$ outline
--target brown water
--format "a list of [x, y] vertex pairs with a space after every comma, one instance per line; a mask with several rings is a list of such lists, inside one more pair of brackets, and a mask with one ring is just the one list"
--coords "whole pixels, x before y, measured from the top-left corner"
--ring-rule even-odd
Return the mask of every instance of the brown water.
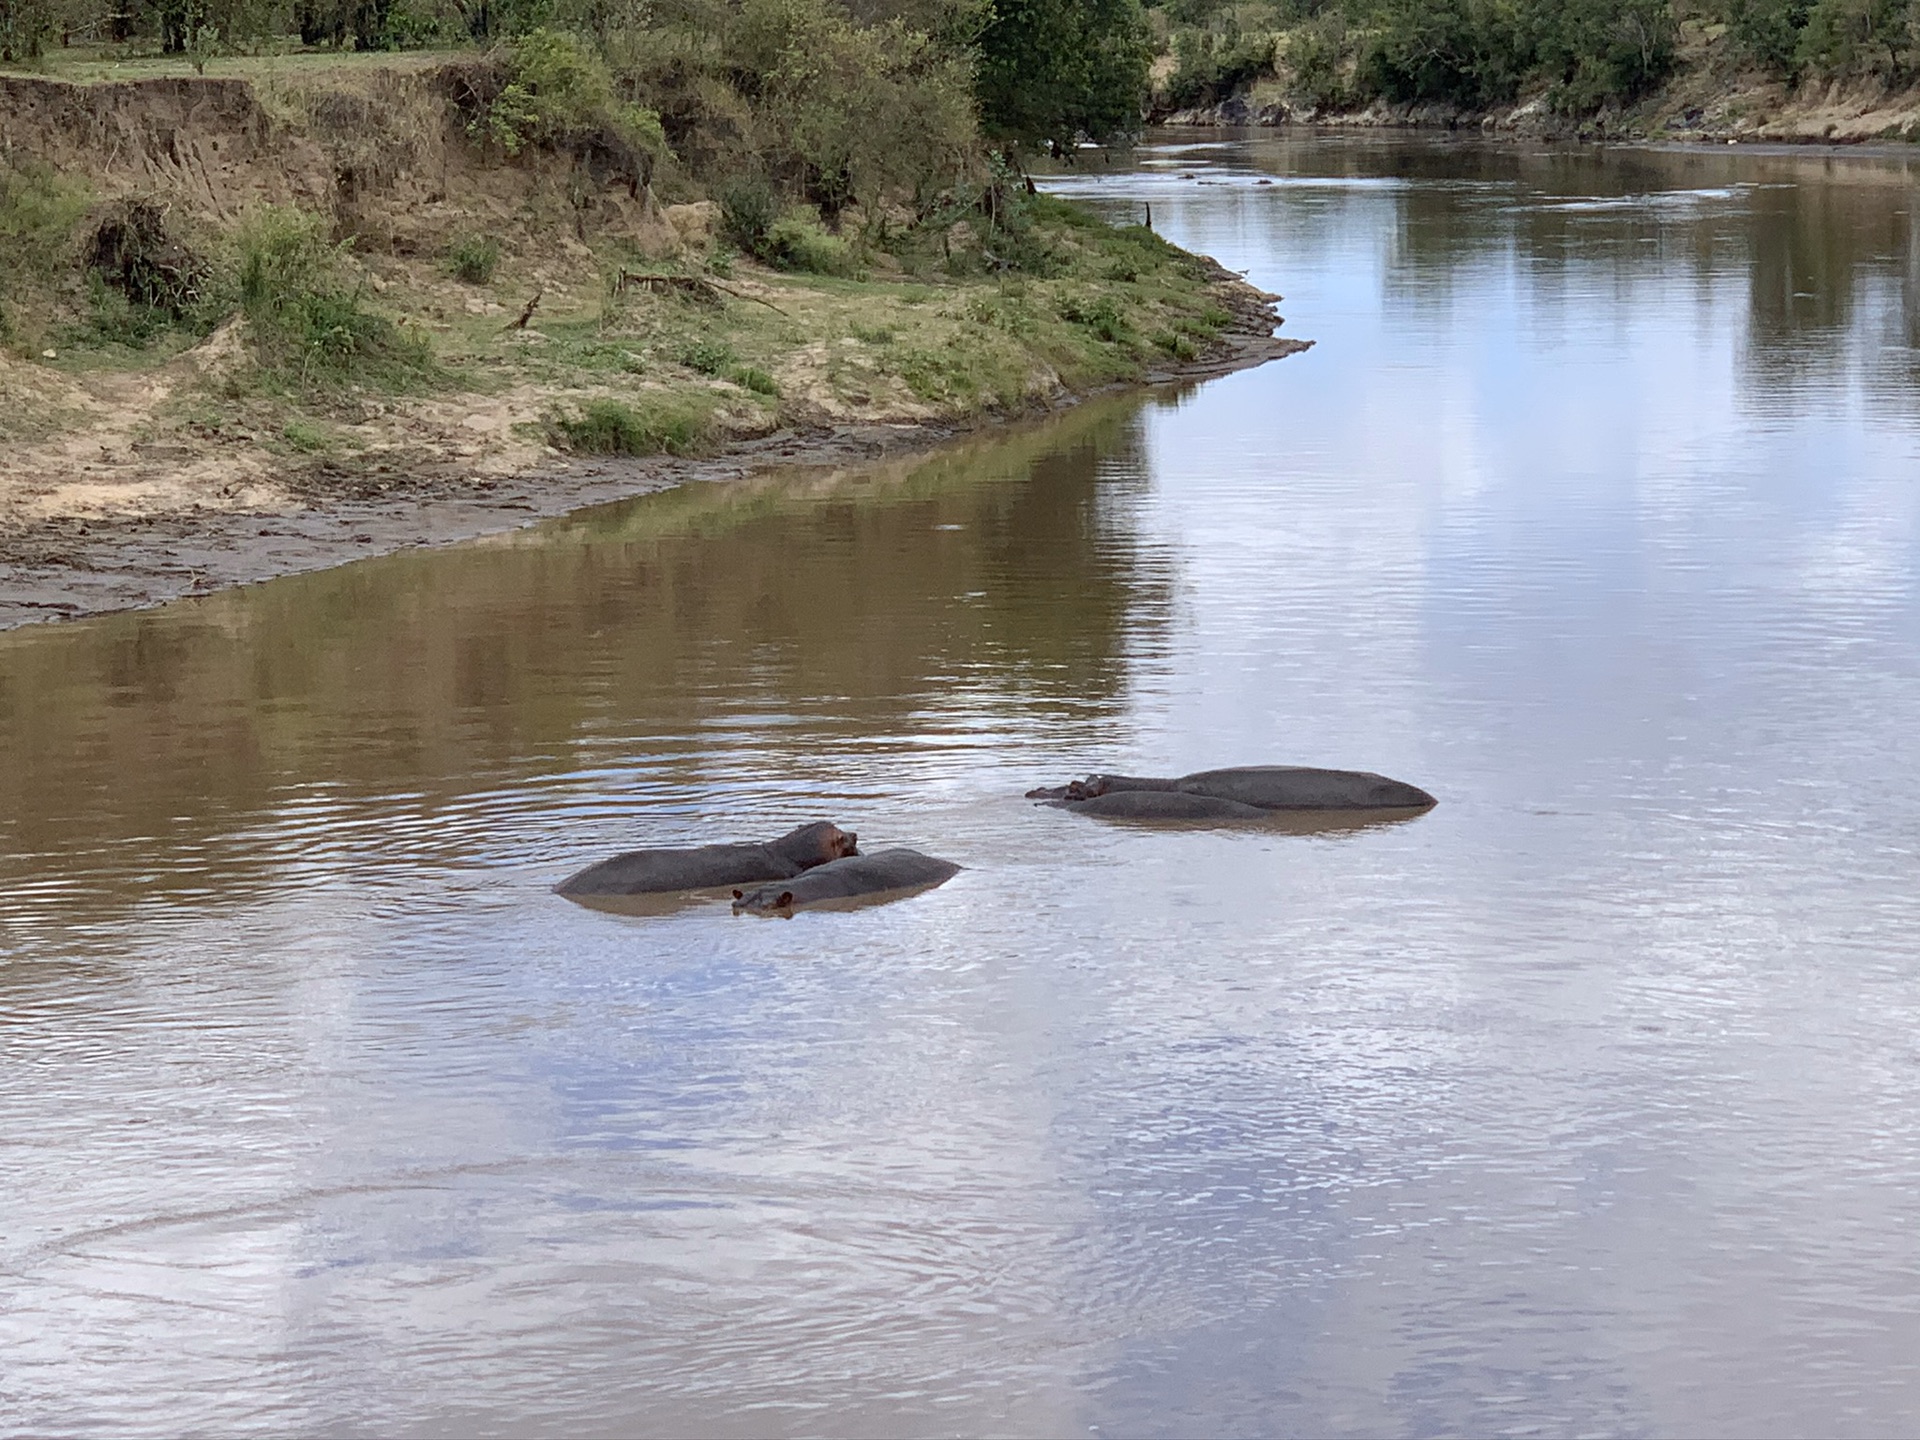
[[[1913, 170], [1899, 159], [1529, 150], [1269, 139], [1149, 148], [1137, 171], [1062, 182], [1281, 289], [1309, 354], [1172, 397], [1116, 401], [913, 467], [672, 493], [490, 545], [376, 561], [139, 615], [0, 636], [0, 1427], [14, 1433], [1911, 1433], [1920, 1423], [1920, 267]], [[969, 865], [944, 889], [882, 909], [761, 922], [707, 907], [656, 919], [600, 915], [547, 893], [573, 867], [624, 846], [761, 835], [820, 816]], [[1098, 765], [1158, 772], [1261, 760], [1373, 767], [1434, 789], [1443, 804], [1415, 823], [1344, 836], [1124, 831], [1027, 805], [1022, 789]]]

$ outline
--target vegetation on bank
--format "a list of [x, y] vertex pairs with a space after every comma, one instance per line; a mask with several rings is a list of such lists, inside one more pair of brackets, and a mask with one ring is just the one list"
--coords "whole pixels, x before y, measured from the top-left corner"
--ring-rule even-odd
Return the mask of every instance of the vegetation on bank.
[[1536, 99], [1552, 112], [1575, 117], [1634, 104], [1660, 90], [1689, 66], [1764, 73], [1798, 91], [1839, 82], [1898, 89], [1920, 82], [1920, 5], [1910, 0], [1165, 0], [1148, 12], [1157, 52], [1154, 107], [1163, 113], [1218, 104], [1265, 82], [1297, 106], [1329, 111], [1355, 110], [1376, 103], [1436, 103], [1481, 110]]
[[[1228, 324], [1218, 272], [1139, 228], [1108, 226], [1080, 208], [1033, 193], [1024, 159], [1087, 138], [1122, 138], [1140, 125], [1150, 49], [1138, 0], [954, 0], [416, 0], [0, 0], [0, 52], [55, 78], [190, 76], [245, 79], [267, 127], [268, 147], [222, 145], [187, 101], [148, 128], [202, 157], [194, 183], [154, 182], [174, 161], [121, 167], [41, 133], [33, 93], [0, 76], [0, 100], [26, 119], [0, 166], [0, 392], [32, 368], [80, 383], [92, 376], [166, 370], [166, 404], [135, 430], [312, 456], [371, 442], [379, 417], [464, 396], [499, 396], [523, 438], [590, 453], [690, 452], [798, 420], [951, 418], [1024, 406], [1200, 355]], [[152, 86], [110, 103], [167, 106], [171, 92]], [[6, 432], [33, 433], [28, 405], [9, 404]], [[141, 120], [119, 109], [111, 121], [137, 146]]]
[[[102, 194], [85, 176], [25, 157], [0, 164], [0, 344], [20, 362], [76, 380], [170, 367], [178, 382], [140, 434], [217, 445], [251, 443], [286, 455], [340, 457], [373, 441], [396, 406], [453, 404], [458, 396], [504, 397], [523, 439], [585, 453], [700, 453], [728, 439], [819, 420], [943, 419], [1014, 410], [1200, 356], [1229, 324], [1217, 271], [1140, 227], [1110, 226], [1079, 207], [1036, 193], [960, 108], [947, 152], [893, 155], [848, 127], [847, 150], [831, 151], [828, 125], [725, 133], [734, 147], [693, 166], [700, 142], [624, 94], [602, 54], [579, 37], [543, 29], [416, 83], [445, 96], [446, 129], [477, 189], [512, 181], [524, 196], [506, 224], [481, 205], [434, 250], [369, 222], [363, 185], [328, 211], [255, 202], [233, 219], [180, 195]], [[361, 114], [323, 78], [286, 115]], [[31, 417], [16, 403], [0, 423], [15, 438], [32, 433]], [[822, 179], [828, 154], [842, 155], [834, 184]]]

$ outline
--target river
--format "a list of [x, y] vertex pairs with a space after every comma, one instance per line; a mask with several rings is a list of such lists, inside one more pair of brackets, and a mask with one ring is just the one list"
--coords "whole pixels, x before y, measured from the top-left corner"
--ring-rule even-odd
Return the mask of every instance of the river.
[[[1898, 157], [1188, 134], [1155, 136], [1129, 167], [1052, 181], [1279, 290], [1307, 354], [1178, 392], [1115, 398], [915, 462], [679, 490], [452, 551], [406, 553], [140, 613], [0, 635], [0, 1429], [43, 1434], [1911, 1434], [1920, 1423], [1920, 283], [1915, 163]], [[611, 916], [548, 893], [570, 869], [629, 845], [761, 836], [819, 817], [968, 866], [938, 891], [851, 914]], [[1442, 803], [1412, 823], [1331, 835], [1126, 829], [1030, 805], [1021, 791], [1101, 767], [1156, 774], [1258, 761], [1372, 768], [1428, 787]]]

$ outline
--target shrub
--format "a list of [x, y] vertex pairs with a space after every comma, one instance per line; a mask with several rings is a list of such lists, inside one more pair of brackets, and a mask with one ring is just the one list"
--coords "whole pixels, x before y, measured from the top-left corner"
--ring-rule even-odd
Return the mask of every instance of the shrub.
[[809, 217], [796, 213], [782, 217], [769, 228], [759, 252], [760, 258], [779, 269], [833, 276], [852, 276], [859, 270], [857, 258], [846, 240], [828, 233]]
[[496, 145], [510, 157], [531, 146], [573, 151], [637, 187], [650, 181], [653, 165], [666, 146], [660, 120], [652, 110], [617, 98], [607, 64], [573, 36], [537, 28], [504, 50], [499, 63], [502, 84], [496, 94], [482, 104], [467, 127], [470, 136]]
[[89, 203], [85, 190], [37, 164], [0, 162], [0, 289], [33, 276], [50, 276], [68, 259], [72, 235]]
[[1304, 23], [1289, 35], [1286, 51], [1286, 63], [1292, 74], [1290, 89], [1293, 96], [1320, 108], [1336, 108], [1352, 99], [1348, 71], [1351, 49], [1345, 17], [1336, 11], [1328, 11]]
[[681, 359], [686, 366], [702, 374], [719, 375], [734, 363], [736, 357], [730, 347], [723, 342], [703, 340], [692, 344], [682, 354]]
[[733, 382], [754, 393], [770, 397], [778, 395], [778, 385], [772, 376], [764, 370], [744, 365], [734, 370], [730, 377]]
[[758, 255], [765, 243], [768, 233], [779, 216], [780, 201], [767, 181], [756, 178], [741, 178], [731, 182], [721, 191], [719, 227], [722, 235], [748, 254]]
[[1119, 343], [1130, 338], [1131, 333], [1113, 300], [1104, 298], [1087, 305], [1071, 300], [1062, 304], [1060, 311], [1062, 318], [1085, 327], [1097, 338], [1107, 343]]
[[1276, 47], [1272, 37], [1221, 37], [1210, 33], [1189, 31], [1175, 38], [1176, 69], [1167, 84], [1167, 100], [1176, 109], [1216, 104], [1229, 98], [1262, 76], [1271, 73]]
[[1731, 0], [1727, 12], [1729, 35], [1738, 50], [1777, 76], [1790, 81], [1796, 78], [1802, 63], [1799, 47], [1812, 5], [1810, 0]]
[[430, 379], [436, 370], [426, 343], [401, 333], [389, 320], [362, 309], [358, 292], [346, 290], [341, 280], [342, 249], [326, 241], [322, 219], [290, 208], [269, 207], [250, 216], [237, 233], [236, 286], [240, 308], [249, 320], [249, 338], [266, 367], [307, 388], [323, 389], [361, 380], [398, 386]]
[[98, 221], [85, 245], [82, 262], [95, 286], [95, 309], [100, 309], [102, 289], [110, 286], [132, 310], [151, 313], [163, 324], [198, 318], [209, 300], [211, 269], [205, 260], [167, 233], [163, 211], [151, 202], [136, 200], [115, 205]]
[[162, 309], [133, 302], [123, 293], [107, 284], [97, 271], [88, 274], [88, 320], [84, 331], [74, 337], [78, 340], [140, 348], [174, 327], [175, 318]]
[[449, 263], [452, 274], [464, 282], [475, 285], [485, 285], [492, 279], [500, 258], [501, 248], [497, 240], [490, 237], [469, 235], [456, 242], [449, 254]]
[[557, 414], [548, 421], [550, 434], [557, 444], [580, 453], [629, 455], [690, 454], [702, 446], [707, 436], [709, 413], [692, 402], [662, 399], [644, 410], [614, 399], [597, 399], [586, 402], [577, 415]]

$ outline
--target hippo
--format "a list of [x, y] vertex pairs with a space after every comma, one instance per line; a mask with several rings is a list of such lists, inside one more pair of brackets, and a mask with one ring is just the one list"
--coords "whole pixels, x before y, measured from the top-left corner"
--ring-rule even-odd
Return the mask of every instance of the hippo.
[[733, 913], [790, 914], [796, 908], [893, 892], [931, 888], [943, 883], [961, 869], [959, 865], [908, 849], [892, 849], [868, 855], [855, 855], [812, 868], [789, 882], [768, 884], [750, 892], [735, 889]]
[[572, 897], [627, 896], [709, 888], [722, 888], [790, 879], [817, 867], [858, 855], [856, 834], [825, 821], [800, 827], [776, 839], [758, 844], [723, 844], [681, 849], [645, 849], [626, 852], [587, 867], [554, 886], [556, 893]]
[[1374, 773], [1285, 766], [1260, 766], [1205, 771], [1171, 779], [1096, 774], [1060, 787], [1045, 787], [1028, 792], [1028, 797], [1052, 802], [1070, 809], [1131, 819], [1252, 819], [1267, 811], [1422, 811], [1438, 803], [1427, 791]]

